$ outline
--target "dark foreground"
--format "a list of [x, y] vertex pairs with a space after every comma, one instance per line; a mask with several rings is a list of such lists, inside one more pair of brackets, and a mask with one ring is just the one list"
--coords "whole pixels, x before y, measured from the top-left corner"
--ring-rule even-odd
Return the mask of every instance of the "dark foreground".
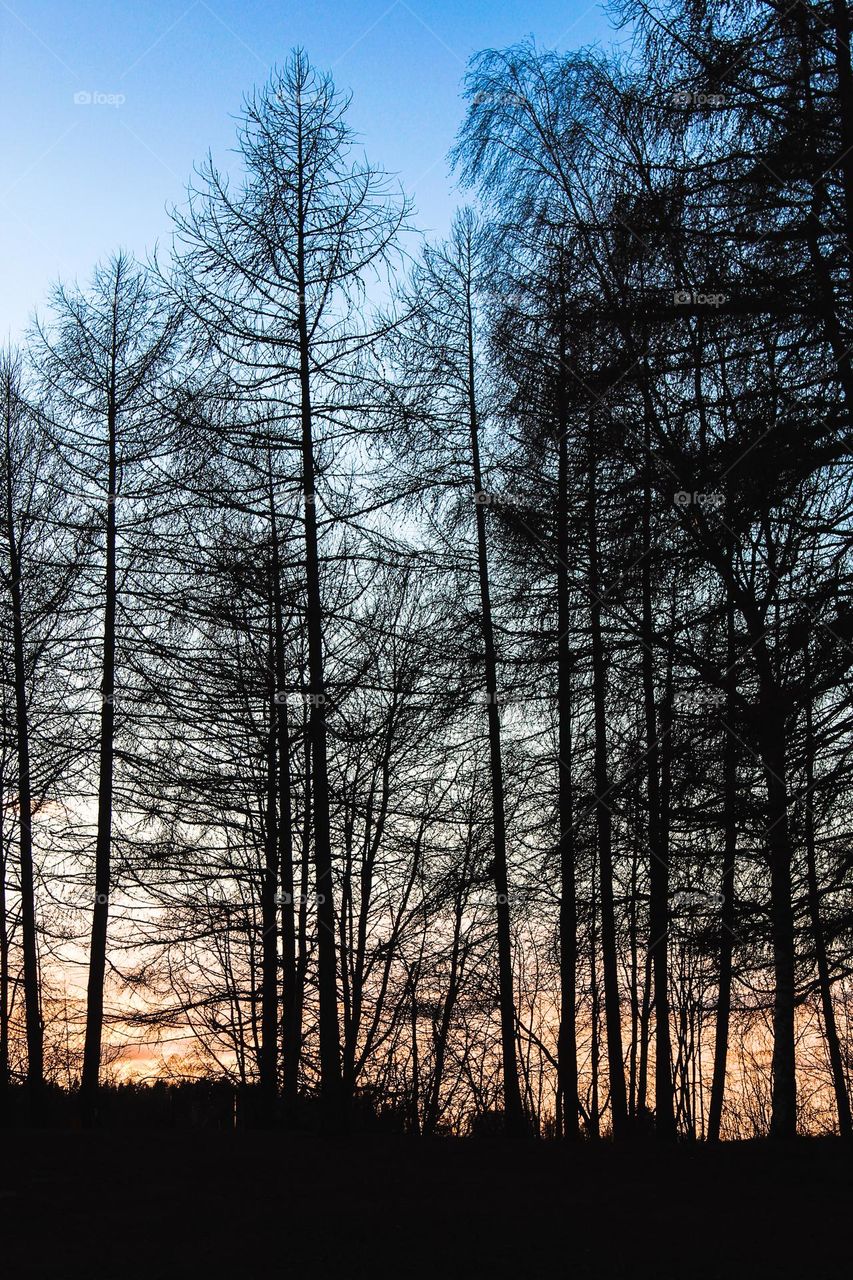
[[830, 1141], [808, 1141], [789, 1147], [742, 1143], [714, 1151], [684, 1148], [662, 1153], [639, 1146], [626, 1150], [447, 1140], [421, 1144], [402, 1138], [354, 1138], [349, 1142], [253, 1132], [29, 1133], [18, 1131], [0, 1135], [4, 1154], [0, 1168], [0, 1256], [3, 1276], [79, 1280], [176, 1280], [186, 1277], [381, 1280], [517, 1277], [521, 1280], [628, 1277], [632, 1280], [689, 1280], [782, 1277], [812, 1280], [853, 1275], [850, 1223], [853, 1206], [853, 1153]]

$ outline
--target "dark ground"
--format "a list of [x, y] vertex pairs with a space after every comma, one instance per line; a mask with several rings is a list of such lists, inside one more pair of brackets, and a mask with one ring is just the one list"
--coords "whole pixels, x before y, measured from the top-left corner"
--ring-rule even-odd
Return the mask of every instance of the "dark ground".
[[256, 1132], [197, 1132], [10, 1132], [0, 1135], [0, 1271], [5, 1278], [44, 1277], [53, 1280], [181, 1280], [185, 1277], [386, 1280], [516, 1277], [520, 1280], [629, 1277], [633, 1280], [695, 1280], [786, 1277], [808, 1280], [853, 1276], [853, 1152], [828, 1139], [791, 1145], [737, 1144], [714, 1150], [684, 1147], [662, 1153], [639, 1145], [626, 1149], [502, 1143], [498, 1140], [438, 1140], [422, 1144], [402, 1137], [359, 1136], [348, 1141]]

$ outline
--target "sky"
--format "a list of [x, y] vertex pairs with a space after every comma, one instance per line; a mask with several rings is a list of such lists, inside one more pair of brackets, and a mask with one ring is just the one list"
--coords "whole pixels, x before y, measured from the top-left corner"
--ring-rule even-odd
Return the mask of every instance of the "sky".
[[339, 87], [354, 93], [350, 119], [371, 162], [397, 174], [416, 204], [418, 227], [442, 235], [463, 195], [455, 188], [446, 157], [463, 114], [461, 88], [468, 58], [482, 48], [507, 46], [533, 35], [540, 46], [567, 50], [613, 39], [602, 5], [581, 0], [363, 0], [289, 0], [0, 0], [0, 282], [0, 342], [20, 341], [35, 307], [42, 308], [50, 286], [56, 279], [87, 281], [96, 262], [121, 247], [141, 257], [169, 238], [168, 206], [182, 201], [193, 166], [210, 150], [225, 169], [238, 167], [230, 153], [243, 94], [266, 79], [273, 64], [284, 62], [291, 48], [300, 44], [319, 68], [331, 71]]

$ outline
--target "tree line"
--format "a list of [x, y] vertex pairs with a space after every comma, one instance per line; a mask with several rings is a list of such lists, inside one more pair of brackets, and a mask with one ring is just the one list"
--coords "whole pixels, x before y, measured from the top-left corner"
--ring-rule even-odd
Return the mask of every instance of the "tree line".
[[85, 1123], [97, 1121], [105, 1083], [145, 1052], [157, 1079], [226, 1079], [254, 1092], [264, 1123], [299, 1124], [307, 1106], [339, 1129], [363, 1106], [420, 1135], [494, 1129], [568, 1138], [851, 1134], [851, 684], [853, 609], [850, 446], [853, 207], [853, 86], [848, 5], [625, 1], [619, 13], [631, 40], [619, 53], [542, 51], [532, 42], [473, 58], [453, 164], [470, 197], [442, 242], [419, 236], [405, 192], [359, 154], [347, 97], [299, 51], [243, 104], [235, 177], [204, 161], [175, 211], [171, 250], [142, 265], [120, 251], [97, 267], [88, 287], [57, 285], [22, 349], [2, 354], [2, 719], [0, 723], [0, 1091], [24, 1082], [35, 1119], [49, 1084], [78, 1092]]

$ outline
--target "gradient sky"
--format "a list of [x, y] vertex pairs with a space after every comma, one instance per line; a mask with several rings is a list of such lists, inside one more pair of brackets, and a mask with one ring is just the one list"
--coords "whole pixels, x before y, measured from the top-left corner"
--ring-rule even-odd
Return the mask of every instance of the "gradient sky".
[[[612, 39], [601, 5], [581, 0], [356, 0], [290, 0], [49, 0], [0, 0], [0, 90], [3, 126], [0, 142], [0, 341], [17, 340], [54, 279], [87, 279], [95, 262], [121, 246], [141, 256], [168, 233], [167, 204], [181, 201], [192, 166], [210, 149], [227, 168], [242, 96], [299, 43], [318, 67], [332, 71], [339, 86], [354, 92], [351, 118], [372, 161], [398, 173], [416, 203], [418, 226], [443, 233], [457, 199], [445, 159], [462, 115], [460, 88], [468, 57], [481, 48], [506, 46], [533, 34], [540, 46], [567, 49]], [[124, 101], [74, 102], [81, 93]]]

